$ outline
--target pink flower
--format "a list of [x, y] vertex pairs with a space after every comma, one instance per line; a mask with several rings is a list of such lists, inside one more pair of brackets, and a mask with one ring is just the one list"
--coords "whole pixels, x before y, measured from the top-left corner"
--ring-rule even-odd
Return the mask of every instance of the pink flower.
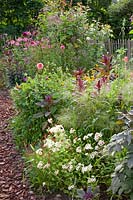
[[38, 63], [37, 65], [37, 69], [40, 70], [42, 70], [44, 66], [42, 63]]
[[11, 40], [10, 42], [9, 40], [9, 44], [14, 45], [15, 44], [15, 40]]
[[28, 38], [24, 37], [23, 40], [23, 42], [27, 42], [28, 40]]
[[128, 61], [128, 57], [126, 55], [123, 59], [123, 60], [126, 64]]
[[64, 50], [65, 48], [66, 47], [62, 44], [61, 43], [60, 49]]
[[15, 42], [15, 46], [20, 46], [20, 43], [19, 42]]
[[24, 37], [31, 36], [31, 32], [27, 31], [22, 33], [24, 34], [23, 35]]
[[18, 42], [22, 42], [23, 40], [24, 39], [20, 37], [15, 40]]

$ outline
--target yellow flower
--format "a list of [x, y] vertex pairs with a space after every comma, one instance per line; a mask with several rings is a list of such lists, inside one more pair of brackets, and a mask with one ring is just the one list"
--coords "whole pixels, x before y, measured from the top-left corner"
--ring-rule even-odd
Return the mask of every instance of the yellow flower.
[[120, 120], [116, 121], [117, 126], [118, 125], [120, 125], [124, 124], [123, 120]]

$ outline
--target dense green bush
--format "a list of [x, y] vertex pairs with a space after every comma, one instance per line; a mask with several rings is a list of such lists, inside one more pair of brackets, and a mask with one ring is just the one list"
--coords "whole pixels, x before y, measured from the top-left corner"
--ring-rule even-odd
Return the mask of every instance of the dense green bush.
[[[45, 133], [45, 125], [47, 128], [47, 119], [50, 117], [54, 117], [56, 121], [56, 115], [62, 107], [67, 107], [71, 98], [70, 92], [73, 88], [71, 80], [71, 76], [64, 74], [58, 67], [58, 73], [53, 71], [51, 73], [44, 69], [43, 74], [41, 70], [37, 73], [34, 79], [27, 77], [26, 83], [22, 83], [20, 86], [16, 85], [16, 86], [12, 91], [12, 96], [16, 107], [18, 111], [18, 113], [14, 119], [12, 125], [15, 135], [17, 143], [19, 146], [29, 143], [37, 142], [39, 138], [42, 138]], [[63, 92], [67, 90], [67, 93]]]
[[114, 33], [115, 38], [120, 38], [124, 37], [129, 38], [130, 22], [130, 18], [132, 14], [133, 8], [133, 1], [131, 0], [121, 0], [116, 3], [112, 3], [108, 10], [109, 17], [109, 21], [108, 22], [111, 26], [112, 29]]
[[10, 35], [10, 34], [15, 36], [22, 32], [22, 30], [33, 27], [34, 23], [35, 19], [36, 20], [40, 10], [43, 6], [43, 1], [39, 0], [20, 0], [22, 1], [16, 0], [9, 0], [11, 1], [4, 0], [6, 1], [1, 0], [0, 3], [1, 7], [0, 8], [0, 20], [1, 18], [0, 27], [0, 33], [6, 33]]

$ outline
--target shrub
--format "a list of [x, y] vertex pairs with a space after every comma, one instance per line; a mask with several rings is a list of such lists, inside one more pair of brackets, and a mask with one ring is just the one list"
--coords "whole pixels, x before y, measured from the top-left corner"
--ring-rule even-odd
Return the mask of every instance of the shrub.
[[45, 135], [45, 127], [47, 127], [47, 123], [46, 123], [48, 118], [53, 116], [56, 121], [56, 115], [62, 107], [67, 107], [70, 101], [71, 97], [70, 92], [73, 87], [71, 81], [71, 76], [66, 76], [62, 71], [58, 69], [58, 73], [54, 72], [50, 73], [45, 69], [38, 71], [34, 79], [28, 77], [26, 82], [16, 86], [12, 91], [12, 96], [16, 107], [18, 111], [18, 113], [14, 119], [12, 124], [18, 145], [23, 146], [24, 144], [36, 142]]

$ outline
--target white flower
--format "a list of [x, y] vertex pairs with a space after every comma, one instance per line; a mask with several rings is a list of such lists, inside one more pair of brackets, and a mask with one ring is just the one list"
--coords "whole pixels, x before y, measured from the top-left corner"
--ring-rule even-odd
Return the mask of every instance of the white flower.
[[87, 134], [88, 137], [90, 137], [94, 134], [92, 133]]
[[77, 138], [74, 138], [73, 143], [75, 144], [77, 142]]
[[59, 170], [57, 170], [53, 173], [56, 175], [60, 174], [59, 173]]
[[64, 133], [64, 129], [62, 125], [55, 125], [57, 126], [53, 127], [50, 129], [49, 130], [50, 133]]
[[52, 124], [53, 121], [52, 118], [49, 118], [48, 121], [48, 123]]
[[83, 140], [87, 140], [88, 138], [88, 136], [86, 134], [83, 138]]
[[47, 184], [45, 182], [42, 183], [43, 187]]
[[88, 150], [93, 149], [91, 145], [92, 144], [86, 144], [84, 148], [86, 150]]
[[89, 154], [90, 153], [85, 153], [85, 156], [88, 156]]
[[50, 148], [54, 146], [55, 142], [52, 140], [47, 138], [45, 141], [44, 146], [45, 147], [46, 147]]
[[97, 146], [95, 146], [95, 150], [98, 150], [100, 148]]
[[43, 166], [43, 169], [46, 169], [50, 167], [50, 165], [51, 164], [47, 163]]
[[88, 41], [92, 39], [90, 37], [86, 37], [87, 42]]
[[81, 147], [80, 146], [76, 148], [76, 152], [79, 153], [83, 152], [82, 151]]
[[76, 171], [80, 171], [79, 170], [83, 165], [84, 164], [78, 163], [76, 167]]
[[68, 187], [68, 190], [72, 190], [74, 187], [74, 185], [72, 185]]
[[68, 170], [70, 173], [73, 169], [73, 165], [71, 164], [69, 165], [68, 166]]
[[74, 133], [75, 131], [75, 129], [71, 128], [70, 130], [70, 134]]
[[89, 177], [87, 182], [89, 183], [92, 183], [96, 182], [96, 179], [93, 175], [90, 179]]
[[102, 146], [106, 143], [102, 140], [99, 140], [98, 145], [100, 146]]
[[95, 151], [90, 154], [90, 158], [93, 159], [98, 153]]
[[40, 169], [44, 168], [43, 167], [43, 162], [41, 161], [39, 161], [38, 165], [37, 163], [37, 168]]
[[102, 134], [97, 132], [97, 134], [96, 132], [94, 138], [96, 142], [97, 141], [102, 137]]
[[87, 166], [83, 166], [81, 170], [83, 174], [88, 171], [91, 171], [92, 167], [92, 165], [90, 164]]
[[62, 169], [68, 169], [68, 165], [64, 165], [66, 164], [62, 165]]
[[42, 155], [43, 153], [43, 149], [39, 148], [41, 149], [36, 150], [36, 154], [38, 155]]

